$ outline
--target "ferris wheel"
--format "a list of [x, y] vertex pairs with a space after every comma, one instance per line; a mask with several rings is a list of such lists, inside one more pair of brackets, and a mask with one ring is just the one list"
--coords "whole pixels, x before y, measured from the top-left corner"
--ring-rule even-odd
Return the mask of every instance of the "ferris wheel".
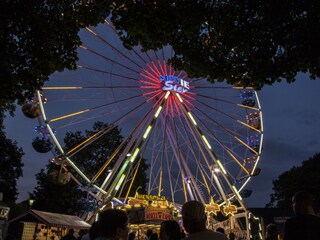
[[[143, 158], [149, 166], [147, 172], [148, 182], [146, 190], [148, 195], [165, 196], [172, 203], [181, 203], [194, 199], [206, 204], [213, 200], [221, 206], [228, 205], [232, 199], [238, 199], [242, 205], [242, 198], [250, 192], [246, 187], [251, 178], [259, 173], [258, 163], [262, 149], [263, 135], [263, 125], [261, 107], [257, 93], [254, 89], [228, 85], [224, 83], [209, 83], [206, 78], [189, 78], [186, 72], [174, 69], [167, 60], [174, 54], [169, 45], [158, 51], [143, 52], [138, 47], [128, 50], [122, 44], [112, 24], [107, 21], [103, 25], [87, 28], [81, 32], [82, 44], [78, 51], [79, 59], [76, 70], [54, 74], [32, 101], [23, 108], [25, 114], [31, 117], [38, 117], [39, 125], [35, 130], [41, 135], [32, 143], [37, 151], [47, 152], [56, 147], [54, 161], [63, 167], [60, 181], [67, 182], [70, 177], [68, 169], [73, 169], [77, 173], [71, 176], [79, 185], [92, 187], [98, 191], [93, 194], [95, 198], [120, 201], [120, 196], [130, 197], [124, 191], [130, 190], [135, 179], [140, 164]], [[88, 174], [89, 169], [81, 169], [76, 160], [77, 154], [101, 137], [111, 132], [116, 127], [120, 128], [123, 140], [114, 152], [108, 155], [98, 171], [93, 175]], [[80, 143], [67, 150], [64, 146], [63, 139], [65, 132], [88, 129], [97, 121], [108, 122], [107, 127], [93, 133]], [[97, 178], [102, 178], [98, 185]]]

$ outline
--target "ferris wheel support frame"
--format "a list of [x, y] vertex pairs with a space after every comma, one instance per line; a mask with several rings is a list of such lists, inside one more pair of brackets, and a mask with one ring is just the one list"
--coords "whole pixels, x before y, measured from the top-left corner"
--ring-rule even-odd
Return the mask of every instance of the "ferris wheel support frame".
[[[127, 150], [122, 153], [123, 156], [122, 161], [117, 161], [119, 167], [122, 163], [123, 164], [119, 171], [117, 171], [117, 174], [115, 178], [109, 185], [110, 187], [106, 187], [106, 189], [108, 188], [107, 193], [108, 193], [106, 201], [111, 201], [114, 197], [116, 193], [119, 189], [122, 184], [123, 183], [126, 176], [124, 173], [129, 166], [133, 163], [137, 156], [140, 151], [140, 148], [143, 144], [146, 139], [150, 136], [149, 134], [151, 130], [152, 126], [157, 119], [163, 107], [163, 105], [167, 99], [170, 94], [168, 90], [163, 99], [160, 100], [160, 103], [158, 109], [154, 108], [154, 111], [150, 115], [150, 119], [147, 119], [147, 124], [144, 124], [148, 126], [143, 137], [139, 139], [137, 138], [132, 138], [131, 141], [136, 143], [135, 144], [133, 154], [130, 154], [130, 156], [127, 156], [128, 151], [131, 147], [129, 148], [127, 145], [126, 150]], [[126, 160], [123, 160], [126, 158], [123, 157], [127, 157]], [[142, 129], [142, 124], [141, 127]]]
[[[185, 158], [183, 154], [178, 154], [179, 150], [180, 151], [182, 150], [177, 149], [178, 143], [176, 142], [171, 128], [166, 128], [166, 130], [168, 134], [168, 138], [170, 142], [171, 146], [175, 146], [173, 147], [174, 155], [175, 155], [177, 160], [181, 160], [180, 166], [182, 166], [188, 175], [187, 176], [188, 179], [190, 176], [190, 180], [195, 187], [196, 185], [197, 185], [193, 175], [192, 174], [186, 162]], [[205, 200], [204, 200], [202, 195], [197, 187], [194, 188], [194, 190], [197, 194], [201, 200], [201, 202], [205, 203]], [[191, 197], [194, 199], [193, 193]], [[189, 185], [187, 181], [187, 183], [187, 188]], [[190, 194], [190, 189], [189, 192]]]
[[[193, 123], [192, 127], [193, 127], [198, 136], [202, 141], [206, 149], [211, 157], [220, 169], [220, 171], [224, 174], [222, 175], [227, 184], [232, 191], [236, 197], [239, 203], [244, 210], [247, 209], [238, 191], [234, 185], [232, 185], [226, 171], [219, 160], [218, 160], [209, 143], [205, 137], [202, 133], [200, 129], [192, 115], [191, 111], [188, 112], [188, 110], [183, 101], [180, 97], [178, 97], [183, 107], [182, 109], [185, 115], [189, 116], [189, 121], [190, 119]], [[178, 92], [175, 94], [179, 96]]]
[[[196, 134], [196, 129], [194, 126], [194, 121], [191, 121], [190, 123], [190, 116], [191, 114], [186, 114], [186, 112], [184, 111], [182, 112], [186, 115], [187, 115], [186, 120], [187, 118], [187, 123], [190, 130], [191, 128], [191, 133], [194, 137], [203, 157], [206, 161], [207, 167], [210, 168], [209, 160], [208, 159], [203, 150], [203, 148], [200, 143], [199, 140], [199, 135]], [[216, 184], [223, 199], [225, 200], [227, 199], [225, 194], [223, 190], [219, 180], [218, 179], [216, 175], [214, 179], [215, 183]], [[213, 174], [212, 172], [211, 170], [211, 174]], [[209, 195], [211, 194], [209, 191]], [[203, 139], [202, 136], [201, 139]], [[212, 185], [212, 182], [211, 183]]]

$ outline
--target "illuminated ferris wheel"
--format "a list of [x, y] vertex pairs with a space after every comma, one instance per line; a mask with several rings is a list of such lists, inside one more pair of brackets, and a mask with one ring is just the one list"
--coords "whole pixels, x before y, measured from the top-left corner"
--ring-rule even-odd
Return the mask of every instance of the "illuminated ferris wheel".
[[[183, 203], [193, 198], [206, 204], [213, 201], [221, 206], [227, 206], [233, 199], [237, 199], [242, 207], [242, 198], [250, 192], [245, 187], [252, 177], [259, 174], [258, 164], [262, 148], [263, 132], [262, 112], [257, 93], [254, 89], [228, 85], [224, 83], [209, 83], [206, 78], [189, 78], [186, 72], [173, 69], [167, 61], [174, 54], [169, 46], [157, 51], [142, 52], [138, 47], [130, 50], [124, 48], [113, 26], [107, 20], [105, 24], [83, 30], [81, 36], [83, 43], [78, 50], [79, 58], [77, 70], [54, 74], [31, 103], [25, 105], [23, 110], [27, 116], [38, 116], [40, 124], [36, 130], [42, 135], [32, 143], [37, 151], [47, 152], [56, 147], [60, 153], [54, 152], [56, 163], [62, 162], [61, 181], [68, 181], [68, 169], [72, 168], [78, 174], [72, 176], [79, 185], [93, 187], [98, 191], [91, 194], [98, 199], [124, 201], [129, 197], [124, 191], [130, 189], [135, 179], [140, 161], [145, 158], [149, 166], [146, 194], [166, 197], [172, 203]], [[88, 169], [80, 169], [76, 160], [77, 154], [104, 135], [110, 133], [118, 125], [124, 138], [115, 152], [109, 155], [94, 176], [87, 174]], [[108, 122], [108, 127], [96, 132], [79, 144], [67, 150], [63, 145], [64, 132], [87, 129], [97, 121]], [[102, 184], [96, 184], [99, 178], [103, 179]], [[118, 200], [124, 195], [125, 199]]]

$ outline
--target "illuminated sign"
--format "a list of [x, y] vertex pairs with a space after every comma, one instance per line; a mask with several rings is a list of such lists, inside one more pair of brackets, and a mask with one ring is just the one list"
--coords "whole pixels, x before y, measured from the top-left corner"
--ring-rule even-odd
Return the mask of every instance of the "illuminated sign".
[[161, 75], [159, 78], [161, 84], [163, 84], [163, 85], [162, 89], [166, 91], [174, 91], [179, 93], [183, 93], [188, 92], [189, 88], [189, 82], [186, 81], [178, 77], [170, 75]]
[[148, 221], [158, 221], [171, 220], [173, 219], [172, 212], [171, 210], [167, 209], [159, 209], [150, 207], [146, 207], [148, 208], [145, 208], [145, 220]]
[[129, 197], [128, 204], [130, 206], [136, 207], [140, 207], [148, 205], [148, 202], [145, 200], [140, 199], [132, 198]]
[[218, 204], [214, 202], [213, 198], [212, 197], [209, 204], [205, 204], [205, 211], [209, 213], [209, 214], [211, 213], [215, 215], [217, 215], [217, 212], [221, 211], [220, 210], [220, 208]]
[[237, 206], [228, 204], [227, 205], [223, 207], [223, 211], [222, 211], [225, 216], [233, 216], [236, 212], [237, 214]]
[[166, 200], [165, 196], [160, 196], [150, 195], [140, 194], [136, 193], [135, 198], [143, 200], [152, 201], [166, 201]]

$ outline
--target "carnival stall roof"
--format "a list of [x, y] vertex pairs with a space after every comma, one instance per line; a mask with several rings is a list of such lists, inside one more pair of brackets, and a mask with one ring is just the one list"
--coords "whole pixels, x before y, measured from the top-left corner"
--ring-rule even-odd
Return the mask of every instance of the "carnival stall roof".
[[11, 220], [10, 223], [18, 221], [23, 222], [35, 222], [42, 223], [48, 226], [53, 227], [62, 227], [78, 229], [86, 229], [90, 228], [90, 224], [89, 224], [80, 218], [76, 216], [62, 214], [47, 212], [31, 209], [29, 211], [22, 215], [18, 217]]

